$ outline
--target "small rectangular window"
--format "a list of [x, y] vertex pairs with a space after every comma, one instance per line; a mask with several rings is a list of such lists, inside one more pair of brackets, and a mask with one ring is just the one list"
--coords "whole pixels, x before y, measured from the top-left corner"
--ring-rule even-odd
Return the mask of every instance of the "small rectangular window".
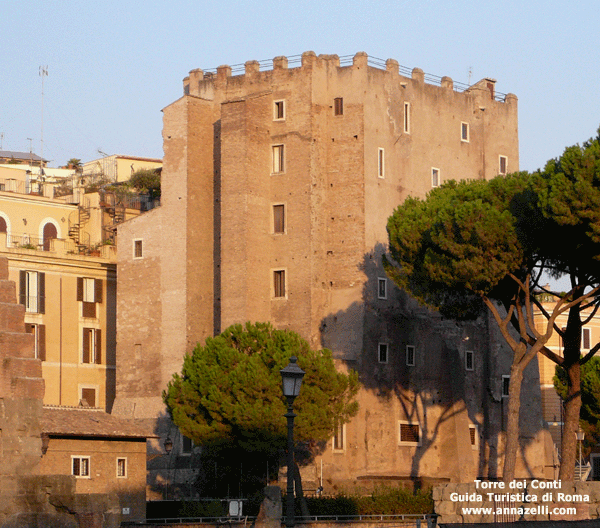
[[380, 178], [384, 178], [385, 176], [385, 159], [384, 148], [379, 148], [378, 151], [378, 177]]
[[134, 258], [139, 259], [139, 258], [143, 258], [143, 241], [141, 240], [135, 240], [133, 241], [134, 245]]
[[467, 350], [466, 352], [465, 350], [465, 369], [468, 371], [473, 371], [474, 369], [474, 352], [472, 351]]
[[34, 271], [27, 271], [21, 270], [19, 274], [20, 285], [19, 298], [19, 303], [24, 305], [27, 313], [45, 313], [45, 273]]
[[282, 204], [278, 204], [273, 206], [273, 233], [285, 233], [285, 206]]
[[378, 346], [378, 359], [379, 363], [387, 363], [388, 361], [388, 344], [384, 343], [379, 343]]
[[343, 115], [343, 98], [339, 97], [334, 99], [334, 114], [335, 116], [339, 116]]
[[90, 477], [90, 457], [82, 456], [71, 456], [72, 463], [72, 467], [71, 474], [79, 478], [86, 477]]
[[469, 426], [470, 443], [473, 449], [477, 449], [477, 426], [473, 424]]
[[582, 334], [581, 345], [582, 349], [587, 350], [591, 349], [591, 332], [590, 328], [582, 328]]
[[280, 100], [278, 101], [274, 101], [274, 120], [284, 120], [285, 118], [285, 102], [284, 100]]
[[281, 298], [286, 296], [286, 285], [285, 270], [277, 270], [273, 272], [274, 286], [274, 298]]
[[410, 133], [410, 103], [405, 101], [404, 106], [404, 132], [406, 133]]
[[381, 299], [387, 299], [387, 279], [385, 278], [380, 278], [382, 277], [378, 278], [378, 298]]
[[188, 455], [192, 453], [193, 447], [193, 440], [185, 436], [182, 436], [182, 454], [184, 454]]
[[77, 301], [81, 301], [85, 303], [102, 303], [102, 291], [103, 285], [101, 279], [97, 279], [78, 277], [77, 280]]
[[469, 124], [462, 121], [461, 126], [461, 141], [465, 142], [469, 142]]
[[96, 390], [93, 388], [81, 388], [81, 401], [88, 405], [90, 407], [96, 407]]
[[272, 148], [272, 173], [276, 174], [277, 173], [283, 173], [285, 168], [284, 163], [285, 162], [284, 155], [284, 145], [274, 145]]
[[507, 157], [505, 156], [499, 156], [499, 174], [503, 175], [507, 174]]
[[502, 397], [507, 397], [509, 396], [510, 376], [511, 375], [502, 375]]
[[399, 439], [401, 444], [417, 446], [421, 444], [421, 436], [420, 427], [418, 424], [414, 424], [403, 422], [399, 422]]
[[433, 187], [435, 188], [440, 186], [441, 181], [440, 176], [440, 170], [437, 168], [432, 168], [431, 172], [431, 176], [432, 186]]
[[127, 458], [117, 458], [116, 462], [117, 464], [117, 478], [126, 478], [127, 476]]
[[333, 451], [343, 451], [345, 448], [345, 432], [346, 427], [345, 424], [337, 424], [334, 431], [333, 442]]
[[406, 348], [406, 365], [409, 366], [415, 366], [415, 346], [413, 345], [407, 345]]

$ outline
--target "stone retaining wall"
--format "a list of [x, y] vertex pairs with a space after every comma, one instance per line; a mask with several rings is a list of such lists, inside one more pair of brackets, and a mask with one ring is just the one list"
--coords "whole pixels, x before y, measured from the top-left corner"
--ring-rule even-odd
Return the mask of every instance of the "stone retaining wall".
[[[519, 480], [514, 482], [512, 487], [507, 484], [502, 488], [503, 482], [492, 482], [448, 484], [434, 488], [433, 495], [435, 512], [438, 516], [438, 524], [455, 523], [511, 522], [520, 521], [570, 521], [600, 518], [600, 482], [523, 481]], [[464, 508], [488, 508], [488, 512], [467, 512]], [[498, 486], [496, 489], [487, 486]]]

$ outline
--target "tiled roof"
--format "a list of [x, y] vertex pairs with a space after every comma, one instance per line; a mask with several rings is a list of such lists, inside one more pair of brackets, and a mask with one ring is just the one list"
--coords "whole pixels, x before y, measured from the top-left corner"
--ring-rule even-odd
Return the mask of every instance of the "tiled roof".
[[42, 432], [50, 435], [117, 438], [144, 438], [157, 437], [154, 433], [143, 428], [130, 421], [109, 414], [99, 409], [79, 407], [61, 407], [45, 406], [43, 410], [42, 425]]
[[35, 154], [27, 152], [10, 151], [6, 151], [0, 150], [0, 158], [12, 158], [16, 159], [29, 160], [31, 159], [35, 161], [40, 161], [41, 157]]

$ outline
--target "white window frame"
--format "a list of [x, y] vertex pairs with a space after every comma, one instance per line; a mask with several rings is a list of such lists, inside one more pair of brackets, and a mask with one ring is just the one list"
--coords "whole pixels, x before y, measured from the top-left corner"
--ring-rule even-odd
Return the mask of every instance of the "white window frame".
[[[70, 474], [76, 477], [81, 479], [85, 478], [90, 479], [91, 477], [91, 461], [90, 456], [78, 455], [71, 455], [71, 467]], [[85, 474], [81, 474], [82, 462], [84, 459], [87, 463], [86, 465], [87, 473]], [[75, 473], [74, 461], [79, 459], [79, 468], [80, 474]]]
[[[465, 370], [468, 371], [474, 371], [474, 352], [471, 350], [466, 350], [465, 353]], [[469, 357], [471, 361], [471, 365], [469, 368]]]
[[25, 273], [25, 309], [27, 313], [39, 313], [39, 294], [40, 296], [39, 287], [39, 272], [26, 270]]
[[[346, 449], [346, 424], [339, 424], [335, 429], [332, 438], [332, 452], [344, 452]], [[341, 439], [336, 443], [336, 438]], [[340, 443], [341, 441], [341, 446], [340, 448]]]
[[[378, 299], [387, 299], [387, 278], [383, 277], [378, 277], [378, 287], [377, 291]], [[383, 293], [382, 294], [382, 289], [383, 289]], [[383, 284], [383, 288], [382, 287]]]
[[410, 114], [410, 103], [408, 102], [404, 102], [404, 122], [403, 124], [405, 133], [410, 134], [411, 125]]
[[[117, 457], [116, 460], [116, 477], [119, 478], [124, 479], [128, 478], [128, 462], [127, 457]], [[124, 468], [123, 474], [120, 474], [119, 462], [123, 460], [123, 464]]]
[[[144, 248], [143, 239], [139, 238], [137, 238], [132, 240], [132, 255], [134, 260], [139, 260], [144, 258]], [[137, 256], [137, 250], [136, 252], [137, 246], [139, 244], [140, 250], [140, 254], [141, 255]]]
[[[498, 168], [498, 174], [502, 175], [506, 175], [508, 172], [508, 157], [503, 155], [499, 155], [498, 162], [499, 163]], [[504, 171], [502, 171], [502, 160], [504, 160]]]
[[[83, 365], [95, 365], [99, 366], [102, 363], [96, 363], [98, 352], [96, 345], [97, 338], [96, 337], [97, 331], [103, 330], [94, 326], [86, 326], [81, 327], [80, 332], [81, 339], [80, 352], [80, 363]], [[84, 362], [84, 330], [90, 330], [89, 336], [91, 341], [90, 343], [89, 354], [90, 362]], [[106, 336], [102, 336], [103, 332], [101, 332], [100, 355], [100, 359], [102, 359], [102, 341]]]
[[275, 144], [271, 146], [272, 159], [271, 160], [271, 174], [284, 174], [285, 172], [286, 159], [285, 144]]
[[[406, 420], [398, 420], [398, 425], [397, 429], [398, 433], [398, 444], [401, 446], [421, 446], [422, 442], [422, 432], [421, 428], [419, 424], [415, 424]], [[418, 442], [408, 441], [403, 441], [402, 439], [401, 426], [403, 425], [416, 426], [418, 429], [418, 435], [419, 439]]]
[[[502, 375], [501, 382], [501, 394], [502, 398], [508, 398], [509, 396], [510, 375]], [[506, 383], [505, 380], [509, 380]], [[505, 388], [506, 386], [506, 390], [505, 392]]]
[[[431, 182], [432, 188], [436, 188], [440, 186], [441, 184], [441, 173], [440, 169], [436, 167], [432, 167], [431, 170]], [[437, 181], [433, 180], [435, 175], [437, 177]]]
[[[271, 296], [273, 300], [278, 300], [287, 299], [288, 295], [288, 283], [287, 285], [288, 279], [287, 268], [272, 268], [271, 271]], [[275, 285], [275, 274], [278, 272], [283, 272], [284, 284], [284, 295], [276, 296]]]
[[[273, 121], [284, 121], [286, 118], [286, 105], [284, 99], [273, 100]], [[281, 117], [279, 117], [279, 108], [281, 108]]]
[[96, 303], [95, 290], [95, 279], [83, 277], [82, 279], [83, 281], [83, 302]]
[[378, 178], [384, 179], [385, 177], [385, 149], [379, 146], [378, 151], [378, 156], [377, 160], [378, 168]]
[[[469, 123], [465, 122], [461, 122], [461, 128], [460, 132], [461, 136], [461, 142], [468, 143], [470, 142], [470, 130]], [[466, 129], [466, 138], [464, 133], [465, 132]]]
[[[406, 345], [406, 365], [412, 367], [414, 367], [416, 362], [416, 349], [415, 345]], [[411, 355], [409, 352], [410, 349], [412, 352], [412, 362], [410, 362], [410, 359]]]
[[[387, 364], [389, 360], [389, 356], [390, 348], [388, 343], [386, 342], [380, 342], [378, 343], [377, 352], [377, 357], [378, 363], [385, 364]], [[385, 360], [382, 360], [382, 352], [383, 348], [381, 347], [384, 347], [385, 353]]]

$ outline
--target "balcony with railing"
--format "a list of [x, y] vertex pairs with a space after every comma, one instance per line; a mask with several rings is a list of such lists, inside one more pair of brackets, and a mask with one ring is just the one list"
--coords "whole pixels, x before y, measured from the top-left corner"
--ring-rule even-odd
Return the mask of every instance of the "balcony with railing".
[[77, 244], [74, 240], [68, 239], [51, 238], [45, 240], [41, 238], [27, 234], [19, 235], [8, 235], [5, 233], [0, 233], [0, 251], [5, 251], [9, 253], [46, 253], [48, 256], [70, 258], [89, 257], [107, 260], [116, 260], [116, 246], [111, 243], [83, 244]]

